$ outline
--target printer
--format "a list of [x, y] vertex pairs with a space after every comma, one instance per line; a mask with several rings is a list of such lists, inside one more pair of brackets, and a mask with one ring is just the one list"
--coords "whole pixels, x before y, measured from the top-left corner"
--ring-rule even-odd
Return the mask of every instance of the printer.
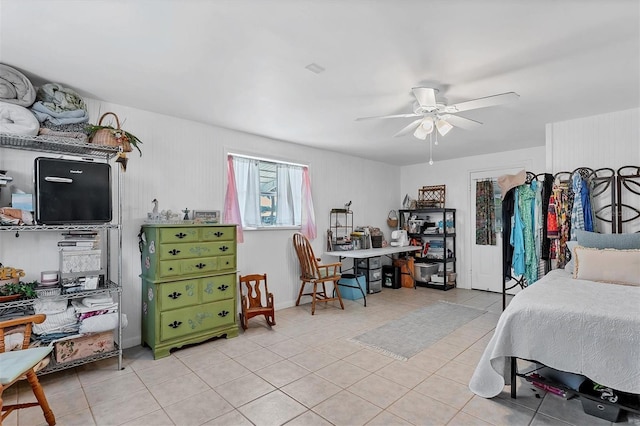
[[391, 240], [390, 245], [393, 246], [399, 247], [408, 246], [409, 242], [408, 235], [406, 230], [394, 230], [391, 234]]

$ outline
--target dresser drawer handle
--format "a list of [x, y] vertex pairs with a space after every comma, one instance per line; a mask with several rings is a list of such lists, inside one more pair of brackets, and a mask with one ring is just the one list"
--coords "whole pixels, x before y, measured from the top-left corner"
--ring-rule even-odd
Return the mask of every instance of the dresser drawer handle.
[[219, 311], [218, 316], [222, 317], [226, 317], [229, 313], [228, 311], [224, 310], [220, 312]]
[[175, 234], [175, 238], [176, 237], [180, 239], [187, 237], [187, 234], [181, 232], [177, 234]]
[[217, 237], [220, 237], [224, 235], [224, 233], [219, 231], [218, 231], [213, 234]]
[[173, 293], [168, 295], [168, 297], [174, 300], [180, 297], [181, 295], [181, 293], [180, 292], [176, 292], [174, 291]]
[[180, 250], [174, 249], [173, 249], [168, 252], [168, 253], [175, 256], [176, 255], [180, 253]]
[[169, 267], [168, 269], [169, 271], [173, 271], [173, 267]]
[[168, 326], [174, 329], [178, 328], [182, 323], [181, 321], [174, 321], [174, 322], [169, 324]]
[[228, 249], [229, 251], [229, 247], [225, 246], [222, 246], [218, 249], [221, 250], [223, 252], [227, 251]]
[[200, 269], [204, 269], [202, 268], [206, 267], [206, 264], [200, 263], [198, 264], [197, 264], [194, 266]]
[[225, 291], [230, 287], [224, 284], [223, 284], [218, 287], [218, 290], [223, 291]]

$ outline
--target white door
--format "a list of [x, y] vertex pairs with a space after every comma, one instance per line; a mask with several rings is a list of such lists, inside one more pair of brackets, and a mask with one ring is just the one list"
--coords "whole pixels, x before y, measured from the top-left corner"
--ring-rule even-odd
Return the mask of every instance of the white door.
[[[491, 179], [496, 181], [499, 176], [506, 174], [515, 174], [525, 167], [517, 167], [515, 168], [499, 169], [471, 172], [469, 184], [470, 202], [470, 221], [469, 219], [471, 233], [470, 240], [471, 248], [470, 252], [471, 260], [471, 289], [484, 290], [501, 293], [502, 291], [502, 232], [496, 233], [496, 245], [476, 245], [476, 183], [478, 180]], [[509, 294], [514, 294], [521, 288], [517, 287], [507, 292]], [[497, 217], [501, 217], [501, 210], [497, 209], [496, 214]], [[512, 285], [513, 281], [507, 283], [508, 287]]]

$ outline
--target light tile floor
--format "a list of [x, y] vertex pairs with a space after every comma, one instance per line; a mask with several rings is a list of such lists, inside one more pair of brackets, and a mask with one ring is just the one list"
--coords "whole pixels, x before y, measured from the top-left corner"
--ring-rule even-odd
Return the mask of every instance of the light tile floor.
[[[516, 401], [509, 397], [509, 387], [495, 399], [483, 399], [470, 392], [467, 385], [477, 363], [492, 334], [502, 308], [501, 295], [478, 291], [455, 289], [446, 292], [424, 288], [412, 289], [400, 288], [368, 296], [366, 309], [361, 301], [345, 301], [345, 311], [334, 306], [321, 304], [312, 317], [309, 304], [276, 311], [277, 325], [270, 330], [262, 318], [251, 319], [249, 329], [236, 338], [215, 340], [175, 351], [168, 357], [154, 361], [150, 349], [139, 346], [125, 350], [123, 370], [118, 371], [115, 358], [40, 377], [59, 425], [298, 425], [607, 425], [611, 423], [583, 413], [579, 400], [563, 400], [520, 382]], [[485, 314], [458, 329], [407, 361], [399, 361], [349, 342], [349, 338], [440, 299], [488, 310]], [[5, 421], [5, 426], [45, 424], [38, 407], [13, 412]], [[4, 393], [6, 403], [34, 399], [29, 387], [22, 383]], [[627, 424], [640, 424], [640, 417], [629, 417]]]

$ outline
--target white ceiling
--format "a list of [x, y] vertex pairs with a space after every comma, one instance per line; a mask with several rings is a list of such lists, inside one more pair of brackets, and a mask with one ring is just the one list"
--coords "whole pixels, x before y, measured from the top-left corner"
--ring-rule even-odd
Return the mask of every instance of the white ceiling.
[[[358, 117], [412, 112], [412, 86], [436, 87], [449, 104], [510, 91], [520, 94], [518, 102], [459, 114], [485, 123], [479, 130], [453, 129], [434, 150], [434, 161], [465, 156], [545, 145], [545, 123], [640, 107], [640, 2], [636, 0], [447, 0], [366, 0], [130, 0], [126, 1], [30, 0], [0, 0], [0, 61], [26, 73], [36, 85], [56, 81], [88, 97], [277, 139], [336, 151], [400, 165], [428, 162], [428, 144], [410, 135], [395, 139], [391, 136], [413, 120], [409, 118], [355, 122]], [[304, 68], [313, 62], [326, 69], [318, 75]]]

